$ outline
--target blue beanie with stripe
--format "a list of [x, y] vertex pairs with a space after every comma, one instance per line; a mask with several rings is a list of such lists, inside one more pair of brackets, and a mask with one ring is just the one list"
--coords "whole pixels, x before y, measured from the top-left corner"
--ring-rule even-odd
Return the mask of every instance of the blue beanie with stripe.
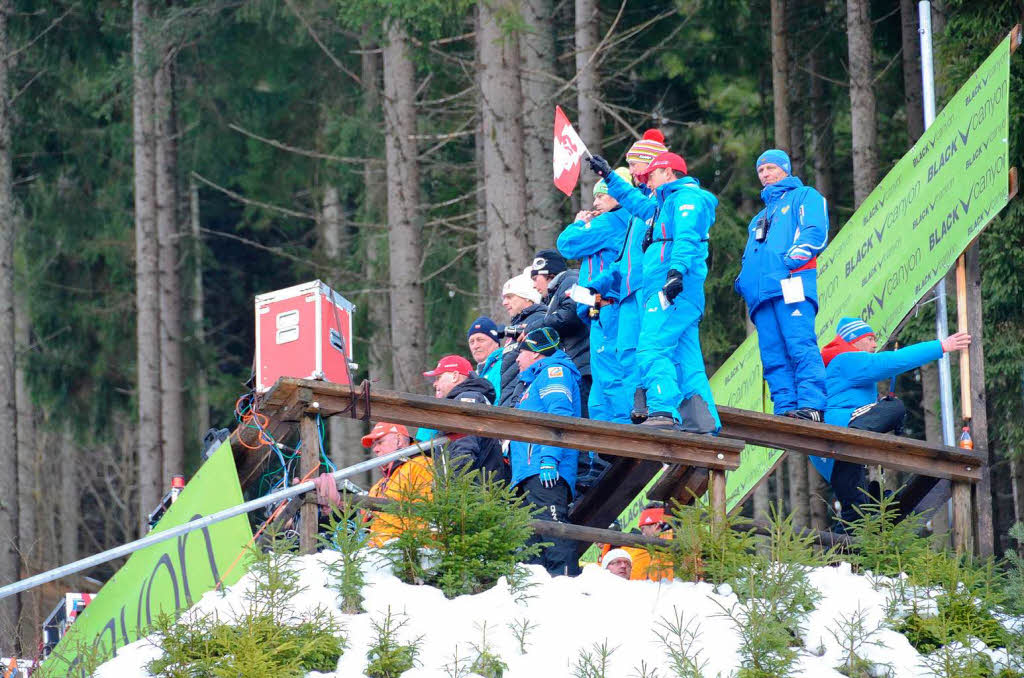
[[762, 165], [771, 163], [776, 165], [783, 169], [788, 176], [792, 174], [791, 160], [786, 152], [778, 149], [768, 149], [761, 154], [757, 159], [755, 169], [759, 169]]
[[840, 319], [837, 328], [837, 335], [846, 342], [850, 343], [863, 336], [875, 334], [872, 328], [866, 323], [858, 318], [845, 317]]

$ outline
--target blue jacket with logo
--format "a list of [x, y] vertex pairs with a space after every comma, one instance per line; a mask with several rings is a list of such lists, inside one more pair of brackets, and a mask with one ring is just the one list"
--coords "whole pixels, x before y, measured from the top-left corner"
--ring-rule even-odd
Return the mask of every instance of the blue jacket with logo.
[[605, 178], [610, 194], [630, 216], [628, 224], [615, 266], [611, 266], [602, 274], [591, 280], [590, 286], [596, 289], [603, 296], [623, 301], [640, 290], [642, 285], [642, 273], [643, 252], [641, 246], [648, 220], [653, 216], [657, 209], [657, 204], [654, 199], [653, 192], [644, 185], [636, 188], [613, 172]]
[[[829, 223], [826, 199], [812, 187], [804, 185], [798, 177], [790, 176], [763, 188], [761, 195], [766, 207], [756, 215], [748, 226], [748, 239], [744, 252], [740, 273], [733, 287], [746, 301], [750, 314], [764, 302], [782, 296], [781, 280], [796, 274], [802, 278], [805, 297], [817, 308], [816, 258], [827, 245]], [[763, 218], [769, 230], [765, 242], [758, 242], [754, 234]]]
[[628, 228], [629, 214], [620, 207], [592, 218], [589, 223], [578, 220], [566, 226], [558, 237], [556, 244], [558, 250], [566, 259], [580, 260], [579, 282], [580, 286], [588, 286], [592, 279], [610, 267], [620, 251]]
[[478, 364], [477, 369], [478, 375], [486, 379], [491, 383], [495, 390], [494, 404], [498, 403], [500, 398], [501, 374], [503, 347], [498, 346], [485, 358], [483, 362]]
[[[520, 379], [526, 386], [516, 407], [522, 410], [577, 417], [581, 415], [580, 373], [568, 355], [558, 349], [554, 354], [539, 360], [521, 374]], [[509, 453], [512, 475], [511, 485], [515, 486], [525, 479], [540, 473], [540, 464], [545, 461], [550, 461], [556, 465], [559, 476], [565, 480], [574, 494], [579, 454], [577, 450], [512, 440], [510, 444]]]
[[652, 241], [643, 256], [643, 298], [645, 302], [662, 288], [669, 270], [674, 269], [683, 274], [683, 292], [681, 296], [703, 309], [704, 305], [704, 282], [707, 276], [708, 239], [718, 201], [714, 195], [701, 187], [698, 180], [688, 175], [658, 187], [656, 191], [658, 210], [650, 227]]

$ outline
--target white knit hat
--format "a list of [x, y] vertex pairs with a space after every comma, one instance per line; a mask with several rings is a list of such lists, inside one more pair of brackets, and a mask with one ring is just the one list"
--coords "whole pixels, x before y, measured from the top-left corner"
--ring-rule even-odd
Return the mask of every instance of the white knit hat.
[[506, 281], [502, 289], [502, 296], [512, 294], [528, 300], [534, 303], [539, 303], [541, 299], [540, 293], [534, 287], [531, 278], [525, 274], [520, 274]]
[[608, 565], [615, 560], [623, 558], [627, 559], [632, 565], [632, 559], [630, 554], [626, 550], [619, 548], [608, 550], [608, 552], [603, 556], [601, 563], [602, 569], [607, 569]]

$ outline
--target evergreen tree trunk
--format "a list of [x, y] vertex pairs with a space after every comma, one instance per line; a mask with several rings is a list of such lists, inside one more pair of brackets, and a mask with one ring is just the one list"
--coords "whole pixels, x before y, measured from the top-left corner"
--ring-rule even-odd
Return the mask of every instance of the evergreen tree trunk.
[[[805, 141], [806, 107], [802, 104], [804, 100], [804, 93], [808, 91], [809, 87], [806, 73], [799, 66], [806, 61], [806, 55], [801, 53], [800, 45], [804, 34], [795, 29], [787, 32], [788, 86], [787, 90], [790, 127], [788, 153], [791, 160], [794, 174], [805, 176], [806, 145]], [[808, 11], [803, 0], [786, 0], [787, 26], [798, 26], [800, 17]]]
[[[15, 209], [14, 204], [11, 148], [12, 130], [12, 111], [9, 96], [9, 70], [12, 65], [9, 59], [0, 60], [0, 421], [6, 422], [9, 429], [7, 438], [0, 448], [0, 465], [8, 474], [0, 485], [0, 581], [12, 582], [19, 579], [20, 561], [18, 536], [19, 520], [19, 485], [16, 429], [11, 426], [16, 420], [16, 404], [14, 282]], [[21, 596], [12, 596], [0, 601], [0, 650], [10, 655], [17, 651], [16, 642]], [[12, 53], [7, 21], [13, 10], [11, 0], [0, 0], [0, 50], [6, 55]]]
[[869, 0], [847, 0], [847, 23], [850, 88], [854, 199], [854, 206], [858, 207], [874, 188], [877, 168], [877, 146], [876, 101], [873, 89], [872, 32]]
[[[369, 375], [379, 387], [391, 388], [393, 384], [388, 346], [390, 339], [390, 304], [386, 294], [367, 294], [361, 301], [366, 306], [369, 325], [368, 368]], [[387, 200], [384, 168], [382, 162], [373, 157], [363, 165], [363, 190], [362, 221], [374, 224], [382, 223], [386, 219]], [[381, 56], [372, 50], [373, 45], [363, 44], [364, 52], [361, 57], [361, 78], [363, 89], [363, 111], [365, 121], [378, 120], [381, 116]], [[367, 229], [363, 232], [365, 255], [365, 277], [372, 287], [381, 287], [387, 275], [386, 258], [382, 256], [386, 234], [375, 229]]]
[[522, 95], [520, 87], [518, 41], [506, 33], [500, 19], [514, 7], [508, 0], [494, 3], [484, 2], [478, 3], [479, 23], [477, 39], [484, 154], [484, 175], [486, 198], [488, 299], [496, 300], [504, 281], [520, 272], [530, 262], [532, 253], [528, 249], [524, 196], [520, 188], [525, 182], [522, 117]]
[[[58, 439], [59, 460], [62, 471], [60, 478], [61, 501], [59, 505], [59, 522], [58, 527], [60, 547], [59, 558], [61, 563], [71, 563], [79, 558], [78, 538], [81, 521], [81, 489], [78, 479], [78, 474], [75, 469], [79, 460], [75, 439], [69, 424], [63, 423], [61, 427]], [[146, 516], [153, 507], [149, 507], [141, 519], [145, 522]], [[124, 521], [127, 528], [133, 521], [129, 520]]]
[[788, 152], [792, 146], [790, 137], [791, 127], [789, 101], [789, 59], [786, 28], [786, 0], [770, 0], [771, 24], [772, 76], [774, 130], [775, 146]]
[[193, 340], [198, 358], [194, 367], [196, 376], [196, 425], [197, 440], [201, 440], [210, 427], [210, 410], [208, 378], [206, 368], [206, 361], [203, 357], [206, 342], [205, 333], [203, 266], [203, 252], [198, 185], [194, 178], [189, 180], [189, 190], [190, 224], [192, 237], [194, 265], [193, 280], [193, 298], [191, 319], [193, 326]]
[[833, 231], [838, 230], [838, 225], [835, 220], [833, 209], [834, 197], [832, 176], [833, 158], [833, 125], [828, 84], [824, 79], [822, 71], [824, 65], [821, 51], [823, 47], [819, 46], [811, 50], [809, 58], [812, 73], [810, 85], [814, 179], [816, 189], [826, 198], [829, 209], [830, 223]]
[[[600, 111], [598, 103], [600, 99], [600, 85], [595, 54], [599, 41], [599, 8], [597, 0], [575, 0], [575, 60], [577, 76], [578, 133], [592, 154], [601, 155], [603, 137]], [[596, 178], [592, 172], [582, 171], [580, 177], [581, 205], [589, 204]]]
[[794, 455], [789, 458], [789, 470], [790, 474], [789, 495], [794, 528], [801, 529], [808, 527], [810, 523], [808, 466], [806, 458], [802, 455]]
[[522, 4], [526, 28], [520, 35], [520, 45], [523, 63], [521, 78], [523, 101], [524, 140], [526, 181], [526, 215], [531, 251], [552, 246], [558, 234], [558, 214], [555, 190], [551, 177], [551, 142], [553, 121], [556, 63], [555, 35], [551, 19], [554, 11], [554, 0], [527, 0]]
[[184, 439], [185, 421], [182, 328], [182, 290], [179, 268], [179, 246], [177, 167], [177, 136], [173, 55], [167, 52], [154, 77], [154, 94], [156, 165], [156, 217], [158, 238], [160, 344], [160, 367], [162, 463], [161, 487], [169, 487], [171, 476], [184, 474]]
[[[48, 492], [41, 484], [40, 463], [40, 453], [36, 437], [36, 416], [35, 407], [28, 391], [24, 366], [31, 342], [30, 321], [25, 306], [27, 301], [20, 294], [15, 301], [15, 327], [18, 358], [16, 362], [16, 440], [18, 463], [19, 544], [22, 562], [22, 576], [29, 576], [42, 570], [41, 557], [41, 537], [38, 527], [38, 516], [45, 513], [45, 509], [37, 499]], [[20, 637], [24, 653], [37, 646], [42, 610], [41, 589], [37, 588], [21, 594], [22, 601]]]
[[156, 182], [154, 141], [155, 127], [154, 83], [151, 51], [146, 41], [151, 12], [149, 0], [133, 0], [132, 35], [133, 91], [134, 203], [135, 208], [137, 376], [136, 394], [138, 403], [138, 517], [139, 533], [145, 533], [146, 517], [161, 498], [161, 475], [163, 468], [161, 441], [160, 343], [158, 238], [155, 203]]
[[[339, 279], [347, 259], [345, 255], [351, 251], [351, 242], [343, 216], [340, 201], [339, 190], [334, 186], [329, 184], [324, 191], [320, 227], [324, 250], [333, 269], [335, 279]], [[327, 456], [340, 468], [351, 465], [362, 460], [360, 441], [362, 434], [362, 421], [341, 416], [327, 418], [328, 442]], [[349, 345], [348, 350], [353, 350]]]
[[993, 518], [993, 499], [991, 485], [991, 470], [994, 459], [990, 449], [987, 425], [987, 401], [985, 381], [983, 336], [984, 327], [983, 314], [981, 257], [979, 243], [975, 241], [965, 251], [967, 318], [967, 329], [972, 338], [969, 354], [970, 399], [971, 403], [971, 432], [976, 448], [987, 456], [982, 472], [982, 479], [974, 486], [976, 520], [975, 533], [978, 540], [978, 553], [983, 558], [994, 556], [996, 539]]
[[385, 141], [388, 194], [388, 236], [390, 294], [391, 350], [395, 387], [401, 390], [412, 391], [422, 383], [421, 373], [426, 362], [426, 344], [423, 288], [420, 269], [422, 260], [419, 171], [415, 138], [416, 130], [414, 65], [408, 51], [408, 36], [398, 24], [392, 23], [388, 29], [388, 40], [383, 50]]
[[909, 143], [911, 147], [924, 132], [923, 113], [922, 74], [921, 75], [919, 26], [917, 4], [914, 0], [900, 0], [902, 51], [902, 58], [905, 106]]

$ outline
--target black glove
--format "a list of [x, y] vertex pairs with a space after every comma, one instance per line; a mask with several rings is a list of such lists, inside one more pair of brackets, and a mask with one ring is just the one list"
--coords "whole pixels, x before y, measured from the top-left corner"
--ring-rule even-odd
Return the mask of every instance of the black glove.
[[668, 272], [665, 283], [663, 286], [662, 291], [669, 302], [672, 303], [674, 300], [683, 290], [682, 274], [678, 271], [671, 268]]
[[602, 157], [598, 155], [593, 155], [588, 158], [589, 165], [592, 171], [602, 178], [605, 178], [612, 173], [612, 169], [608, 162]]
[[641, 245], [641, 249], [645, 254], [646, 252], [653, 242], [653, 226], [648, 226], [644, 234]]

